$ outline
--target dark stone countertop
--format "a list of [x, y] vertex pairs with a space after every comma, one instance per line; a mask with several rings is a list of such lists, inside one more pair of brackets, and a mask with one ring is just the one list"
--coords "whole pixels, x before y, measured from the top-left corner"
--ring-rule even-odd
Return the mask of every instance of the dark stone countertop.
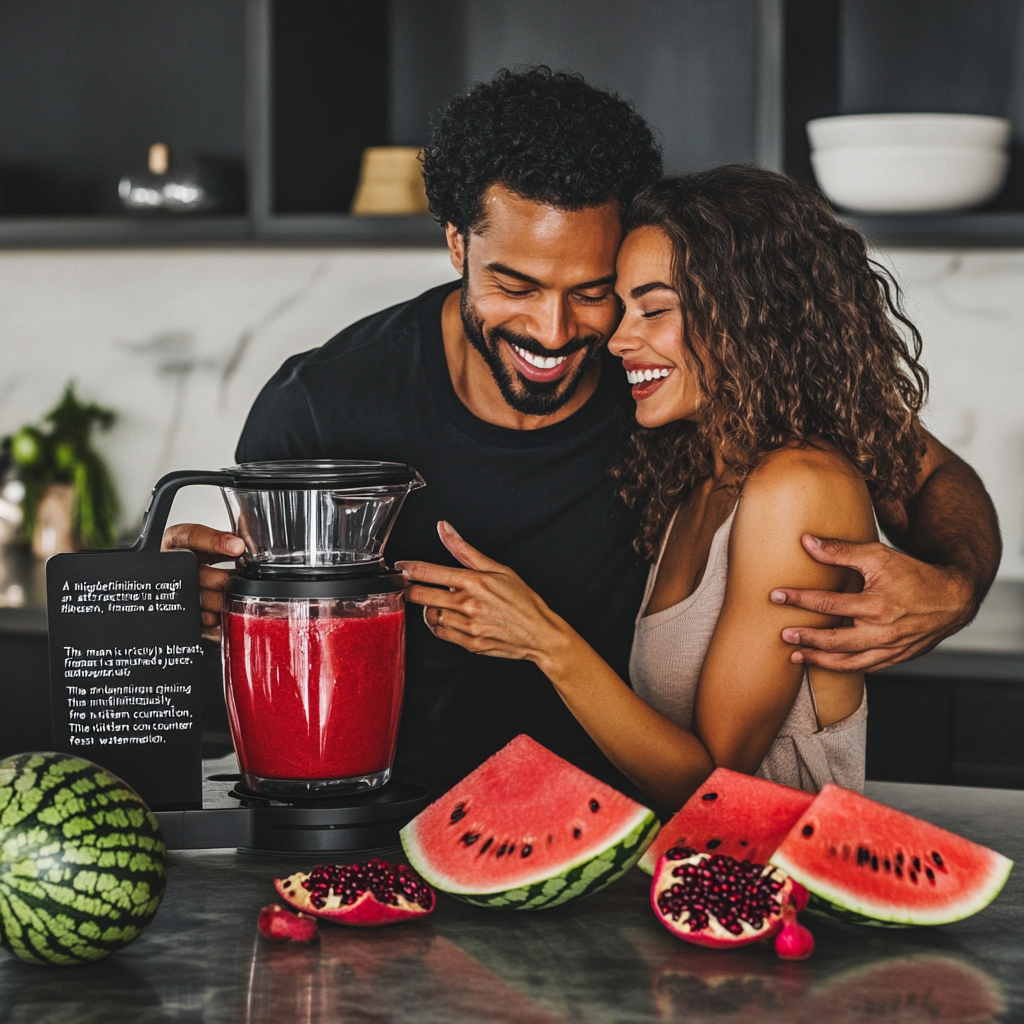
[[[797, 1024], [880, 1021], [909, 1024], [1024, 1020], [1024, 875], [1017, 868], [997, 902], [970, 920], [933, 929], [889, 930], [837, 924], [806, 916], [819, 945], [811, 960], [784, 964], [767, 946], [720, 952], [685, 945], [658, 925], [647, 903], [648, 878], [637, 870], [591, 898], [555, 910], [536, 912], [487, 911], [444, 898], [429, 920], [372, 931], [321, 924], [321, 943], [310, 947], [269, 944], [256, 933], [256, 912], [275, 897], [271, 879], [309, 864], [221, 851], [172, 854], [169, 890], [155, 923], [132, 947], [100, 964], [70, 969], [37, 967], [5, 958], [0, 963], [0, 1020], [14, 1024], [117, 1024], [121, 1022], [240, 1022], [262, 1024], [334, 1022], [445, 1024], [534, 1024], [746, 1021]], [[998, 849], [1019, 863], [1024, 855], [1024, 792], [874, 783], [868, 794]]]

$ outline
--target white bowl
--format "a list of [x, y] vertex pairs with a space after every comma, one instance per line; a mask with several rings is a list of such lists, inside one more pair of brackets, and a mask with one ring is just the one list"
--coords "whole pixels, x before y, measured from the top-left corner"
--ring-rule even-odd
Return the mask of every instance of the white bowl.
[[975, 146], [1002, 149], [1008, 146], [1012, 125], [1007, 119], [989, 116], [957, 114], [913, 114], [897, 113], [824, 117], [809, 121], [806, 127], [812, 149], [821, 150], [867, 145], [914, 145]]
[[996, 196], [1004, 184], [1009, 164], [1009, 154], [997, 149], [977, 147], [922, 145], [875, 145], [821, 150], [811, 152], [811, 160], [818, 183], [826, 195], [834, 204], [852, 211], [866, 213], [934, 213], [968, 209], [983, 204]]

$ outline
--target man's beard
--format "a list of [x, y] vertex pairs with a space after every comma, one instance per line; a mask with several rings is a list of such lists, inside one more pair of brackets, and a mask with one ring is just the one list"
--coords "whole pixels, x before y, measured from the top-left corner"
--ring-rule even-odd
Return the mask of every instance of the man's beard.
[[499, 354], [502, 340], [538, 356], [549, 357], [555, 354], [531, 337], [517, 334], [505, 328], [496, 327], [485, 333], [482, 320], [468, 300], [468, 280], [464, 278], [460, 306], [461, 321], [466, 336], [488, 365], [503, 398], [510, 407], [522, 415], [543, 416], [550, 415], [562, 408], [573, 396], [590, 366], [599, 355], [602, 337], [596, 334], [572, 339], [556, 352], [560, 356], [567, 356], [581, 349], [588, 349], [576, 368], [565, 377], [547, 382], [532, 381], [507, 366]]

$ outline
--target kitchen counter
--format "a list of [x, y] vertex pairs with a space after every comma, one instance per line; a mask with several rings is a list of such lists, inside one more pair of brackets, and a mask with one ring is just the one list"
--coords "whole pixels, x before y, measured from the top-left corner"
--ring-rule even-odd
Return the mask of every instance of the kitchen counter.
[[[520, 1024], [682, 1022], [825, 1022], [883, 1020], [894, 1023], [1018, 1021], [1024, 1019], [1024, 875], [1018, 867], [995, 903], [973, 919], [940, 928], [901, 930], [862, 928], [805, 916], [818, 941], [814, 957], [802, 963], [782, 963], [767, 946], [720, 952], [687, 946], [658, 925], [647, 903], [648, 878], [635, 870], [606, 890], [576, 904], [542, 912], [487, 911], [443, 897], [432, 919], [378, 930], [358, 930], [323, 924], [318, 946], [274, 945], [257, 936], [257, 910], [275, 899], [271, 878], [308, 866], [306, 862], [218, 851], [172, 853], [168, 893], [154, 925], [132, 947], [100, 964], [71, 969], [46, 969], [4, 958], [0, 963], [0, 1018], [25, 1024], [155, 1022], [280, 1024], [350, 1021], [442, 1024], [503, 1022]], [[1024, 859], [1024, 792], [949, 787], [869, 783], [868, 794], [984, 843], [1020, 862]]]

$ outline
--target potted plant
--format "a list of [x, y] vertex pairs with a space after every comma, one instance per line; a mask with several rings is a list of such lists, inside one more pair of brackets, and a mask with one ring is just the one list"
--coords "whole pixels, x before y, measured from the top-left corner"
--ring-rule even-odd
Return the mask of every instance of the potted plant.
[[117, 519], [121, 505], [107, 464], [91, 444], [94, 429], [108, 430], [116, 420], [116, 413], [94, 403], [83, 404], [77, 397], [73, 383], [68, 383], [60, 400], [43, 418], [41, 423], [25, 425], [9, 438], [10, 454], [24, 487], [22, 538], [31, 543], [36, 556], [47, 557], [57, 551], [115, 546], [117, 538]]

